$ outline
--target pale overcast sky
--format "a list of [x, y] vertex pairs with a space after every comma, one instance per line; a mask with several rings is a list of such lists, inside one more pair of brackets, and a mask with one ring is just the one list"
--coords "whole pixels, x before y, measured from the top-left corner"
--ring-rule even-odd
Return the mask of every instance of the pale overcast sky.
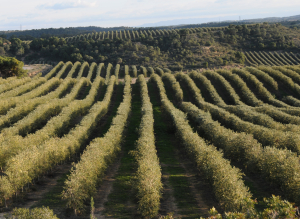
[[296, 15], [300, 15], [300, 0], [107, 0], [103, 1], [89, 0], [30, 0], [26, 1], [22, 0], [1, 0], [0, 15], [0, 30], [15, 30], [20, 29], [21, 24], [23, 29], [55, 28], [64, 27], [91, 26], [111, 27], [114, 26], [139, 26], [148, 23], [155, 23], [160, 21], [164, 21], [182, 19], [199, 18], [199, 23], [201, 23], [201, 18], [208, 18], [213, 21], [233, 19], [238, 20], [240, 15], [242, 19], [261, 18], [274, 16], [279, 17]]

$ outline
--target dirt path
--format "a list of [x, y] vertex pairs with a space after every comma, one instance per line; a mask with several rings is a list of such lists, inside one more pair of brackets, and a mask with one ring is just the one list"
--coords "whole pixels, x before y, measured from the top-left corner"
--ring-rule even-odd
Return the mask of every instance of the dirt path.
[[178, 216], [178, 211], [179, 211], [177, 207], [176, 202], [174, 195], [174, 191], [170, 183], [170, 174], [166, 174], [166, 173], [162, 175], [163, 190], [163, 194], [161, 202], [161, 206], [160, 209], [159, 214], [163, 216], [167, 215], [168, 213], [172, 213], [174, 217]]
[[[72, 166], [71, 162], [68, 162], [68, 163], [61, 165], [55, 167], [49, 174], [45, 175], [35, 184], [30, 185], [30, 191], [27, 193], [22, 201], [22, 203], [18, 203], [14, 204], [14, 207], [23, 208], [30, 208], [38, 206], [40, 201], [44, 199], [46, 195], [52, 192], [54, 187], [56, 187], [59, 182], [58, 181], [65, 175], [69, 172]], [[4, 219], [4, 215], [9, 213], [10, 215], [11, 211], [3, 213], [0, 213], [0, 219]], [[60, 212], [56, 211], [55, 211], [56, 214]]]
[[137, 209], [134, 190], [132, 190], [132, 186], [135, 168], [135, 163], [134, 158], [129, 152], [135, 149], [135, 143], [138, 138], [136, 131], [140, 125], [141, 113], [141, 102], [139, 93], [137, 85], [132, 85], [132, 110], [127, 129], [124, 135], [124, 142], [122, 146], [122, 152], [117, 162], [113, 165], [112, 172], [107, 173], [108, 177], [99, 188], [99, 190], [106, 189], [110, 192], [105, 192], [97, 197], [102, 197], [106, 200], [95, 200], [96, 205], [97, 209], [97, 216], [100, 218], [141, 218], [137, 214], [136, 208]]
[[179, 155], [183, 153], [176, 149], [176, 153], [179, 158], [181, 162], [180, 164], [184, 169], [186, 173], [186, 176], [190, 185], [190, 190], [191, 188], [192, 193], [195, 197], [199, 209], [204, 215], [208, 217], [208, 212], [212, 206], [218, 209], [219, 212], [223, 212], [222, 211], [219, 204], [207, 190], [209, 187], [208, 183], [204, 180], [200, 178], [203, 177], [196, 173], [194, 166], [193, 168], [193, 163], [185, 157]]
[[[94, 139], [94, 138], [101, 137], [106, 133], [110, 126], [112, 118], [116, 115], [117, 109], [122, 100], [123, 94], [123, 85], [118, 85], [120, 86], [116, 86], [112, 96], [111, 103], [108, 110], [107, 114], [102, 117], [95, 129], [91, 134], [89, 140], [86, 145], [88, 145], [90, 141]], [[119, 165], [117, 161], [116, 163], [115, 163], [107, 169], [106, 174], [101, 185], [98, 189], [98, 192], [94, 198], [96, 211], [95, 212], [97, 219], [99, 215], [99, 211], [102, 211], [103, 205], [105, 201], [105, 199], [111, 190], [112, 184], [111, 180], [117, 170]], [[83, 218], [88, 218], [88, 216], [84, 216], [84, 215], [80, 217]], [[98, 99], [102, 99], [102, 97], [98, 97]], [[105, 92], [104, 91], [103, 88], [101, 92]], [[101, 96], [103, 96], [103, 93], [102, 94]]]
[[34, 185], [29, 193], [27, 193], [25, 203], [24, 205], [16, 206], [19, 207], [26, 208], [30, 208], [37, 204], [38, 204], [39, 201], [43, 199], [45, 194], [50, 192], [52, 188], [56, 186], [58, 182], [57, 181], [64, 175], [69, 172], [72, 166], [71, 161], [66, 164], [60, 165], [55, 168], [51, 173], [42, 177], [42, 179]]
[[[95, 212], [94, 214], [96, 218], [105, 218], [104, 212], [105, 210], [105, 204], [108, 200], [108, 197], [111, 192], [113, 188], [113, 184], [116, 180], [115, 177], [119, 168], [121, 164], [121, 159], [124, 155], [124, 151], [122, 149], [122, 151], [114, 163], [108, 167], [108, 168], [101, 184], [97, 190], [97, 192], [95, 196], [94, 195], [95, 205]], [[112, 120], [116, 113], [119, 105], [118, 103], [115, 107], [116, 101], [112, 101], [111, 108], [115, 108], [114, 109], [110, 109], [110, 111], [115, 111], [110, 116], [106, 116], [105, 121], [103, 121], [102, 125], [103, 126], [96, 129], [101, 131], [104, 135], [104, 133], [102, 129], [108, 129], [108, 127], [104, 127], [106, 124], [108, 120]], [[119, 103], [122, 103], [120, 98], [121, 97], [117, 98]], [[135, 80], [130, 83], [135, 83]], [[124, 85], [120, 85], [118, 86], [122, 86]]]
[[50, 65], [44, 64], [46, 65], [40, 64], [36, 64], [32, 65], [24, 65], [23, 69], [26, 70], [28, 70], [28, 74], [29, 76], [33, 76], [37, 74], [38, 73], [42, 73], [42, 76], [45, 76], [53, 67]]
[[115, 180], [115, 176], [120, 166], [121, 162], [121, 158], [123, 155], [123, 153], [121, 153], [117, 161], [107, 169], [106, 174], [102, 182], [100, 187], [97, 189], [97, 193], [94, 197], [94, 200], [96, 200], [95, 205], [95, 211], [94, 216], [98, 219], [104, 219], [105, 217], [104, 213], [105, 207], [105, 205], [104, 205], [108, 200], [108, 196], [111, 192], [113, 188], [113, 184], [116, 179]]

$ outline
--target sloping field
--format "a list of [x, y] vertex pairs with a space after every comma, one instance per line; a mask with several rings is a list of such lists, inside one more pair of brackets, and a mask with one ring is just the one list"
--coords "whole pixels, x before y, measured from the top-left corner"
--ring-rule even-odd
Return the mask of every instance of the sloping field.
[[10, 213], [15, 206], [29, 208], [49, 206], [59, 218], [90, 218], [89, 213], [96, 218], [193, 218], [205, 217], [221, 218], [217, 211], [226, 218], [262, 218], [296, 218], [296, 208], [300, 203], [300, 168], [299, 163], [300, 143], [300, 68], [298, 60], [291, 54], [248, 53], [246, 58], [258, 66], [238, 69], [199, 72], [195, 71], [171, 73], [168, 69], [99, 64], [61, 62], [43, 77], [0, 80], [0, 210]]

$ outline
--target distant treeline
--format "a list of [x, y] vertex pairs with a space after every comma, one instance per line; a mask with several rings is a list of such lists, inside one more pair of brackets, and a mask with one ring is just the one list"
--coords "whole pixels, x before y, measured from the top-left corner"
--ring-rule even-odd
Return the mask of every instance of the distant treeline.
[[17, 31], [19, 30], [11, 31], [0, 31], [0, 37], [8, 39], [13, 38], [18, 38], [22, 40], [32, 40], [35, 38], [49, 38], [53, 36], [63, 37], [67, 37], [76, 35], [81, 34], [104, 31], [112, 31], [128, 29], [133, 29], [130, 27], [112, 27], [106, 28], [93, 26], [90, 26], [86, 27], [78, 27], [58, 28], [36, 29], [31, 30]]
[[158, 29], [168, 29], [168, 27], [173, 28], [188, 28], [207, 27], [225, 27], [231, 25], [253, 24], [260, 23], [265, 23], [263, 22], [272, 23], [280, 23], [281, 25], [290, 27], [299, 26], [300, 22], [300, 18], [296, 21], [284, 21], [278, 22], [278, 19], [273, 18], [275, 20], [269, 19], [269, 21], [265, 21], [265, 19], [259, 19], [236, 21], [232, 21], [216, 22], [212, 22], [197, 24], [192, 24], [176, 26], [167, 26], [158, 27]]
[[8, 39], [17, 38], [24, 40], [32, 40], [36, 38], [49, 38], [54, 36], [61, 37], [69, 37], [84, 34], [99, 32], [117, 31], [124, 30], [148, 30], [177, 29], [188, 28], [211, 27], [225, 27], [231, 25], [252, 24], [266, 22], [275, 23], [279, 23], [285, 26], [293, 28], [296, 27], [300, 27], [300, 20], [288, 21], [284, 21], [278, 22], [279, 18], [270, 18], [266, 19], [256, 19], [237, 21], [212, 22], [197, 24], [192, 24], [171, 26], [149, 27], [145, 28], [141, 27], [139, 28], [119, 26], [121, 27], [110, 27], [108, 28], [92, 26], [84, 27], [79, 27], [57, 28], [38, 29], [19, 31], [18, 30], [12, 31], [0, 31], [0, 37]]

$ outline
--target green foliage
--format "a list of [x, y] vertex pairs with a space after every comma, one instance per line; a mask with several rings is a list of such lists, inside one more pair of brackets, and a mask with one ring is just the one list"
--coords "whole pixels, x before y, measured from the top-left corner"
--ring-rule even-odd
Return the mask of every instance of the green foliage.
[[[296, 154], [288, 150], [269, 147], [264, 148], [254, 139], [252, 135], [248, 135], [244, 133], [237, 133], [224, 127], [229, 127], [239, 132], [243, 131], [253, 133], [252, 128], [257, 129], [253, 136], [261, 142], [262, 137], [258, 137], [259, 135], [264, 137], [269, 136], [274, 132], [274, 136], [282, 135], [278, 138], [281, 139], [284, 135], [271, 129], [267, 134], [265, 129], [243, 121], [244, 120], [249, 120], [249, 114], [251, 113], [251, 109], [247, 110], [247, 107], [238, 107], [241, 109], [239, 115], [243, 120], [240, 119], [220, 108], [211, 104], [202, 101], [195, 95], [195, 101], [199, 109], [190, 103], [182, 103], [181, 107], [197, 124], [197, 130], [202, 133], [219, 148], [223, 149], [225, 156], [229, 158], [243, 163], [248, 168], [253, 171], [260, 171], [262, 176], [272, 183], [278, 184], [287, 194], [291, 199], [298, 202], [299, 201], [297, 187], [299, 186], [300, 180], [297, 169], [300, 171], [298, 163], [299, 159]], [[197, 89], [193, 89], [193, 82], [184, 79], [185, 83], [189, 86], [190, 91], [196, 95]], [[232, 113], [235, 107], [228, 106], [225, 108]], [[234, 124], [239, 125], [238, 129], [234, 128]], [[219, 121], [219, 122], [212, 120], [212, 117]], [[262, 117], [257, 120], [263, 120], [263, 115]], [[210, 112], [206, 114], [203, 110]], [[263, 122], [267, 123], [267, 121], [260, 121]], [[257, 133], [262, 131], [262, 134]], [[221, 122], [223, 126], [219, 123]]]
[[[269, 66], [248, 67], [244, 69], [238, 69], [184, 73], [178, 72], [171, 73], [168, 69], [145, 67], [141, 66], [137, 82], [141, 92], [142, 108], [142, 117], [134, 150], [129, 154], [134, 155], [136, 163], [136, 173], [131, 175], [135, 180], [129, 183], [136, 195], [138, 213], [143, 217], [157, 217], [159, 209], [162, 189], [161, 172], [158, 157], [156, 153], [153, 125], [153, 110], [148, 94], [144, 73], [150, 77], [150, 82], [157, 86], [162, 105], [160, 109], [164, 112], [181, 144], [190, 158], [212, 187], [215, 197], [226, 212], [222, 216], [214, 209], [210, 209], [211, 218], [292, 218], [295, 214], [295, 209], [292, 204], [275, 196], [269, 199], [264, 199], [264, 204], [267, 208], [258, 212], [254, 211], [255, 201], [251, 200], [251, 195], [241, 179], [243, 174], [238, 168], [232, 167], [229, 161], [237, 162], [243, 168], [254, 173], [269, 183], [283, 191], [288, 200], [299, 203], [300, 169], [299, 163], [300, 143], [298, 134], [300, 130], [300, 108], [290, 106], [300, 106], [299, 100], [292, 96], [286, 96], [280, 101], [275, 99], [265, 86], [278, 89], [277, 81], [286, 86], [296, 95], [300, 92], [299, 66], [274, 66], [279, 60], [296, 63], [298, 58], [291, 53], [273, 53], [253, 52], [246, 53], [253, 59]], [[0, 80], [0, 131], [0, 163], [3, 173], [0, 177], [0, 204], [7, 206], [12, 196], [24, 186], [80, 151], [102, 116], [106, 113], [119, 75], [120, 65], [115, 65], [113, 77], [112, 66], [105, 69], [109, 78], [106, 94], [103, 101], [95, 103], [99, 88], [105, 81], [100, 75], [105, 63], [96, 64], [60, 62], [44, 78], [39, 75], [33, 78], [16, 79], [15, 77]], [[129, 74], [137, 74], [136, 66], [124, 66], [125, 83], [124, 100], [120, 106], [108, 132], [101, 138], [94, 139], [82, 154], [80, 162], [76, 163], [66, 184], [64, 194], [69, 206], [81, 213], [87, 206], [104, 174], [108, 164], [112, 162], [119, 151], [130, 110], [131, 91]], [[18, 209], [19, 218], [32, 218], [47, 217], [45, 211]], [[73, 101], [81, 89], [90, 84], [90, 78], [95, 77], [89, 93], [85, 99]], [[165, 89], [170, 90], [174, 99], [175, 106], [168, 100]], [[85, 114], [80, 123], [73, 128], [72, 120]], [[185, 93], [194, 104], [183, 102]], [[60, 99], [70, 87], [74, 87], [67, 96]], [[80, 75], [79, 80], [70, 78], [76, 73]], [[155, 36], [155, 33], [147, 31], [148, 37]], [[180, 84], [185, 84], [186, 91], [181, 89]], [[219, 95], [219, 90], [225, 91], [224, 95]], [[227, 96], [225, 104], [221, 97]], [[228, 101], [235, 105], [225, 105]], [[216, 90], [213, 84], [221, 87]], [[171, 30], [171, 36], [176, 32]], [[67, 76], [65, 80], [59, 78]], [[170, 215], [165, 218], [174, 217]]]
[[268, 217], [271, 218], [291, 218], [295, 216], [296, 210], [292, 205], [292, 204], [285, 200], [280, 200], [282, 199], [278, 196], [276, 196], [272, 195], [272, 198], [266, 199], [268, 198], [264, 198], [264, 202], [267, 204], [268, 208], [264, 210], [261, 214], [261, 217], [264, 218]]
[[137, 69], [135, 65], [131, 66], [132, 68], [132, 77], [136, 78], [137, 76]]
[[294, 96], [286, 96], [282, 98], [282, 102], [283, 101], [289, 104], [290, 105], [298, 107], [300, 107], [300, 100], [297, 100], [299, 99], [292, 97]]
[[174, 97], [175, 101], [177, 104], [182, 102], [183, 100], [183, 92], [180, 87], [180, 85], [176, 80], [176, 79], [173, 75], [169, 73], [165, 73], [164, 75], [163, 73], [162, 79], [166, 85], [167, 84], [174, 92]]
[[5, 218], [10, 219], [58, 219], [58, 218], [53, 212], [53, 210], [50, 210], [49, 207], [44, 207], [40, 208], [35, 208], [31, 209], [25, 208], [15, 208], [12, 213], [12, 216], [8, 216]]
[[90, 219], [95, 219], [94, 213], [95, 209], [94, 204], [94, 200], [92, 196], [91, 199], [91, 208]]
[[97, 64], [94, 62], [93, 62], [90, 67], [87, 75], [87, 79], [90, 80], [91, 80], [92, 77], [95, 71], [96, 73], [97, 69]]
[[254, 75], [258, 79], [264, 83], [265, 83], [272, 87], [273, 89], [278, 90], [278, 85], [276, 81], [270, 76], [266, 73], [265, 72], [253, 67], [246, 67], [245, 70]]
[[[25, 112], [33, 107], [37, 104], [42, 104], [37, 107], [30, 113], [26, 117], [19, 121], [14, 126], [3, 130], [3, 133], [8, 133], [5, 135], [7, 141], [1, 142], [1, 166], [5, 164], [7, 160], [11, 158], [12, 155], [18, 154], [20, 150], [24, 147], [30, 148], [35, 146], [35, 144], [40, 144], [51, 137], [56, 133], [61, 132], [60, 127], [68, 126], [70, 121], [68, 121], [69, 115], [59, 116], [61, 117], [55, 117], [50, 120], [47, 126], [37, 132], [33, 135], [24, 139], [20, 136], [16, 135], [17, 134], [27, 133], [29, 131], [33, 129], [39, 124], [51, 115], [55, 114], [68, 104], [73, 100], [74, 100], [78, 93], [81, 88], [89, 82], [85, 79], [81, 79], [74, 87], [70, 93], [64, 98], [60, 99], [61, 100], [56, 99], [62, 91], [68, 88], [65, 84], [61, 91], [61, 88], [56, 92], [49, 94], [42, 98], [38, 98], [29, 103], [21, 110], [18, 106], [16, 109], [17, 112]], [[66, 83], [75, 84], [74, 79]], [[67, 113], [70, 109], [70, 108], [65, 110]], [[57, 120], [60, 122], [56, 124]]]
[[281, 73], [280, 71], [272, 69], [271, 67], [263, 66], [259, 66], [258, 69], [263, 71], [268, 74], [272, 77], [276, 79], [281, 81], [283, 83], [288, 87], [294, 91], [299, 97], [300, 95], [300, 86], [296, 83], [289, 77]]
[[161, 76], [165, 73], [164, 72], [161, 68], [156, 67], [158, 68], [155, 68], [155, 73], [159, 75], [160, 76]]
[[[59, 79], [54, 78], [47, 83], [46, 83], [37, 90], [37, 92], [34, 91], [27, 95], [19, 97], [11, 98], [6, 101], [2, 100], [1, 105], [1, 111], [4, 112], [10, 107], [14, 106], [13, 110], [9, 110], [4, 117], [0, 118], [0, 127], [1, 129], [11, 124], [16, 122], [35, 109], [39, 105], [44, 103], [56, 97], [58, 97], [64, 92], [71, 86], [75, 84], [76, 80], [72, 79], [65, 80], [61, 85]], [[44, 96], [40, 97], [38, 95], [48, 91], [55, 86], [60, 85], [56, 91], [50, 93]], [[28, 100], [27, 97], [31, 97], [33, 99]], [[33, 95], [36, 94], [36, 96]]]
[[286, 67], [279, 66], [276, 66], [272, 67], [272, 68], [281, 72], [282, 74], [287, 76], [288, 77], [289, 77], [295, 82], [299, 84], [300, 84], [300, 75], [296, 72], [292, 70], [288, 69], [284, 68]]
[[193, 98], [197, 101], [204, 101], [203, 97], [202, 97], [200, 89], [198, 88], [194, 82], [187, 74], [181, 73], [177, 73], [175, 76], [178, 81], [183, 82], [186, 84], [187, 84], [187, 88], [189, 89], [190, 93], [194, 94], [193, 95]]
[[121, 65], [117, 64], [114, 70], [114, 74], [116, 78], [116, 82], [117, 86], [119, 83], [118, 78], [119, 80], [119, 76], [120, 66]]
[[0, 94], [0, 98], [4, 99], [3, 103], [4, 102], [5, 102], [11, 98], [16, 97], [20, 97], [20, 99], [27, 100], [25, 99], [30, 99], [39, 95], [39, 93], [35, 94], [35, 92], [31, 90], [33, 90], [43, 84], [47, 81], [45, 78], [38, 78], [34, 79], [29, 80], [29, 82], [24, 84], [21, 86], [15, 88], [4, 93], [2, 93]]
[[81, 64], [80, 62], [75, 62], [73, 66], [69, 72], [68, 73], [66, 77], [67, 78], [72, 78], [72, 76], [76, 73], [74, 72], [78, 72], [80, 68]]
[[[244, 166], [255, 172], [260, 171], [263, 177], [264, 177], [272, 183], [278, 184], [288, 195], [293, 201], [298, 201], [298, 193], [297, 188], [300, 184], [300, 177], [296, 174], [296, 170], [300, 168], [297, 164], [300, 161], [296, 154], [289, 151], [270, 147], [263, 148], [260, 143], [255, 140], [252, 135], [248, 135], [244, 133], [236, 133], [229, 129], [227, 129], [229, 122], [223, 122], [224, 120], [229, 121], [229, 119], [225, 119], [221, 120], [220, 118], [225, 116], [230, 117], [231, 120], [235, 120], [235, 123], [239, 123], [239, 119], [236, 118], [231, 114], [217, 107], [201, 102], [203, 103], [198, 102], [197, 105], [202, 108], [206, 107], [213, 117], [218, 119], [225, 127], [221, 126], [218, 122], [212, 120], [211, 116], [193, 105], [189, 103], [185, 103], [182, 105], [183, 111], [187, 113], [198, 124], [197, 129], [200, 132], [204, 132], [206, 137], [213, 142], [214, 145], [224, 150], [224, 153], [226, 157], [236, 161], [242, 162]], [[218, 113], [219, 117], [216, 116]]]
[[98, 66], [96, 74], [96, 77], [100, 77], [102, 69], [104, 68], [104, 63], [100, 63]]
[[[239, 97], [236, 92], [233, 88], [229, 83], [230, 81], [227, 76], [233, 76], [231, 73], [225, 70], [219, 70], [217, 74], [217, 72], [210, 71], [206, 71], [202, 73], [205, 76], [213, 79], [217, 81], [224, 87], [227, 92], [227, 94], [225, 95], [229, 96], [231, 103], [235, 103], [233, 104], [238, 105], [242, 104]], [[227, 79], [227, 80], [225, 79], [226, 77]]]
[[70, 71], [72, 69], [73, 65], [73, 63], [69, 61], [70, 62], [65, 63], [62, 68], [58, 71], [55, 77], [57, 78], [61, 78], [62, 75], [66, 72]]
[[106, 70], [105, 84], [107, 85], [110, 80], [111, 70], [113, 66], [111, 63], [109, 63], [106, 69]]
[[62, 61], [58, 63], [50, 72], [45, 75], [46, 80], [47, 79], [51, 79], [50, 78], [58, 73], [64, 65], [64, 64]]
[[[23, 56], [30, 52], [27, 60], [37, 59], [42, 58], [50, 60], [55, 60], [89, 62], [124, 63], [131, 65], [154, 65], [158, 62], [162, 66], [180, 66], [184, 69], [189, 68], [196, 68], [190, 66], [199, 66], [203, 63], [207, 62], [213, 67], [217, 67], [223, 65], [219, 61], [220, 57], [226, 61], [241, 64], [247, 63], [256, 65], [247, 54], [244, 59], [242, 55], [237, 58], [234, 53], [230, 54], [229, 50], [238, 51], [243, 51], [263, 49], [276, 50], [283, 50], [281, 49], [296, 50], [300, 43], [296, 40], [297, 31], [282, 26], [272, 25], [263, 25], [259, 26], [251, 25], [246, 26], [240, 25], [231, 25], [227, 28], [186, 28], [170, 30], [149, 29], [110, 31], [106, 31], [95, 33], [85, 33], [72, 37], [60, 38], [52, 36], [52, 37], [33, 39], [30, 43], [24, 42], [14, 37], [11, 38], [13, 44], [5, 44], [1, 49]], [[279, 54], [287, 63], [295, 63], [299, 62], [291, 56]], [[203, 47], [214, 45], [209, 49]]]
[[264, 198], [264, 201], [263, 201], [268, 208], [264, 209], [262, 212], [258, 212], [254, 211], [245, 213], [235, 212], [226, 212], [223, 216], [217, 212], [217, 211], [214, 207], [210, 209], [209, 214], [212, 216], [207, 218], [208, 219], [237, 219], [235, 218], [244, 219], [248, 218], [265, 219], [278, 219], [291, 218], [295, 218], [296, 210], [297, 209], [292, 206], [292, 204], [285, 200], [281, 200], [280, 196], [275, 196], [273, 194], [271, 198]]
[[208, 62], [205, 62], [203, 65], [204, 68], [208, 68]]
[[204, 75], [193, 71], [194, 72], [189, 73], [189, 76], [194, 80], [196, 85], [201, 88], [201, 92], [204, 94], [207, 94], [209, 97], [210, 98], [205, 100], [205, 101], [214, 103], [215, 104], [220, 106], [221, 105], [226, 105], [222, 98], [219, 95], [214, 87], [211, 83]]
[[136, 143], [136, 149], [130, 152], [134, 155], [137, 165], [135, 189], [137, 190], [138, 205], [138, 209], [141, 215], [146, 218], [152, 218], [157, 215], [160, 207], [160, 203], [162, 186], [161, 177], [162, 177], [161, 170], [158, 158], [156, 153], [154, 131], [153, 122], [154, 124], [153, 115], [153, 111], [148, 94], [147, 84], [143, 75], [139, 75], [137, 82], [140, 88], [140, 94], [142, 101], [142, 115], [141, 122], [139, 128], [139, 138]]
[[[230, 91], [231, 95], [234, 95], [236, 100], [238, 98], [239, 99], [237, 94], [235, 93], [236, 91], [239, 95], [242, 101], [248, 105], [253, 106], [258, 106], [262, 104], [262, 101], [258, 100], [257, 98], [248, 87], [246, 83], [237, 75], [236, 74], [232, 74], [232, 72], [224, 70], [218, 70], [217, 72], [225, 78], [225, 79], [235, 88]], [[237, 103], [239, 102], [236, 101], [236, 105], [241, 105], [241, 102]], [[226, 81], [222, 82], [225, 83], [225, 82]]]
[[[130, 110], [131, 96], [130, 77], [126, 75], [125, 83], [123, 103], [119, 106], [117, 115], [114, 119], [110, 128], [103, 138], [97, 138], [93, 140], [81, 156], [81, 160], [79, 163], [75, 164], [67, 181], [66, 180], [63, 196], [67, 201], [67, 205], [75, 210], [75, 214], [84, 210], [84, 201], [88, 199], [96, 193], [96, 187], [100, 181], [109, 163], [113, 161], [117, 153], [119, 152], [122, 141], [122, 136]], [[108, 106], [110, 103], [114, 85], [115, 83], [115, 77], [111, 76], [106, 94], [103, 101], [93, 106], [94, 111], [98, 108], [107, 110]]]
[[27, 76], [27, 71], [23, 69], [24, 64], [23, 62], [11, 57], [4, 57], [0, 56], [0, 73], [2, 77], [6, 78], [16, 76], [19, 78], [26, 76]]
[[[95, 85], [93, 89], [90, 90], [90, 94], [83, 100], [73, 101], [69, 106], [65, 108], [59, 116], [55, 117], [47, 123], [47, 126], [37, 132], [25, 141], [21, 138], [13, 138], [17, 141], [23, 141], [21, 144], [13, 145], [15, 147], [19, 147], [17, 155], [14, 156], [14, 158], [7, 162], [6, 176], [12, 185], [13, 191], [16, 191], [27, 183], [29, 183], [41, 174], [47, 171], [55, 165], [64, 160], [76, 152], [86, 140], [98, 121], [107, 111], [107, 105], [99, 102], [90, 108], [94, 101], [100, 84], [103, 84], [103, 79], [94, 80]], [[57, 134], [58, 131], [63, 132], [64, 128], [69, 125], [72, 119], [88, 109], [90, 109], [88, 114], [81, 120], [80, 124], [70, 131], [68, 134], [61, 138], [51, 138], [50, 135]], [[116, 77], [112, 76], [111, 81], [106, 94], [103, 101], [110, 101]], [[14, 173], [15, 171], [20, 172], [20, 169], [23, 174], [19, 175]], [[25, 146], [25, 142], [28, 144], [25, 150], [20, 151]], [[40, 146], [36, 148], [36, 144], [40, 144]], [[61, 150], [61, 154], [57, 152]], [[38, 166], [38, 162], [42, 162]], [[47, 133], [46, 136], [43, 132]], [[36, 158], [32, 158], [33, 155]]]
[[77, 79], [79, 79], [83, 76], [85, 72], [88, 72], [89, 68], [89, 63], [88, 62], [84, 62], [81, 66], [77, 76]]
[[196, 164], [198, 169], [207, 177], [214, 189], [214, 192], [217, 198], [226, 210], [237, 210], [246, 209], [247, 204], [250, 200], [251, 195], [241, 179], [242, 174], [238, 169], [231, 167], [230, 162], [223, 158], [223, 154], [214, 147], [206, 144], [204, 140], [200, 138], [198, 134], [193, 132], [187, 121], [184, 113], [174, 107], [172, 103], [168, 99], [165, 93], [165, 90], [162, 81], [158, 75], [153, 74], [150, 79], [151, 81], [155, 82], [159, 90], [162, 103], [162, 105], [171, 119], [176, 130], [176, 135], [180, 138], [183, 145], [188, 153]]
[[245, 55], [241, 52], [236, 52], [235, 54], [236, 60], [237, 58], [242, 65], [245, 61]]
[[140, 70], [139, 74], [143, 74], [145, 78], [146, 76], [147, 78], [147, 73], [148, 73], [146, 68], [144, 66], [140, 66]]

